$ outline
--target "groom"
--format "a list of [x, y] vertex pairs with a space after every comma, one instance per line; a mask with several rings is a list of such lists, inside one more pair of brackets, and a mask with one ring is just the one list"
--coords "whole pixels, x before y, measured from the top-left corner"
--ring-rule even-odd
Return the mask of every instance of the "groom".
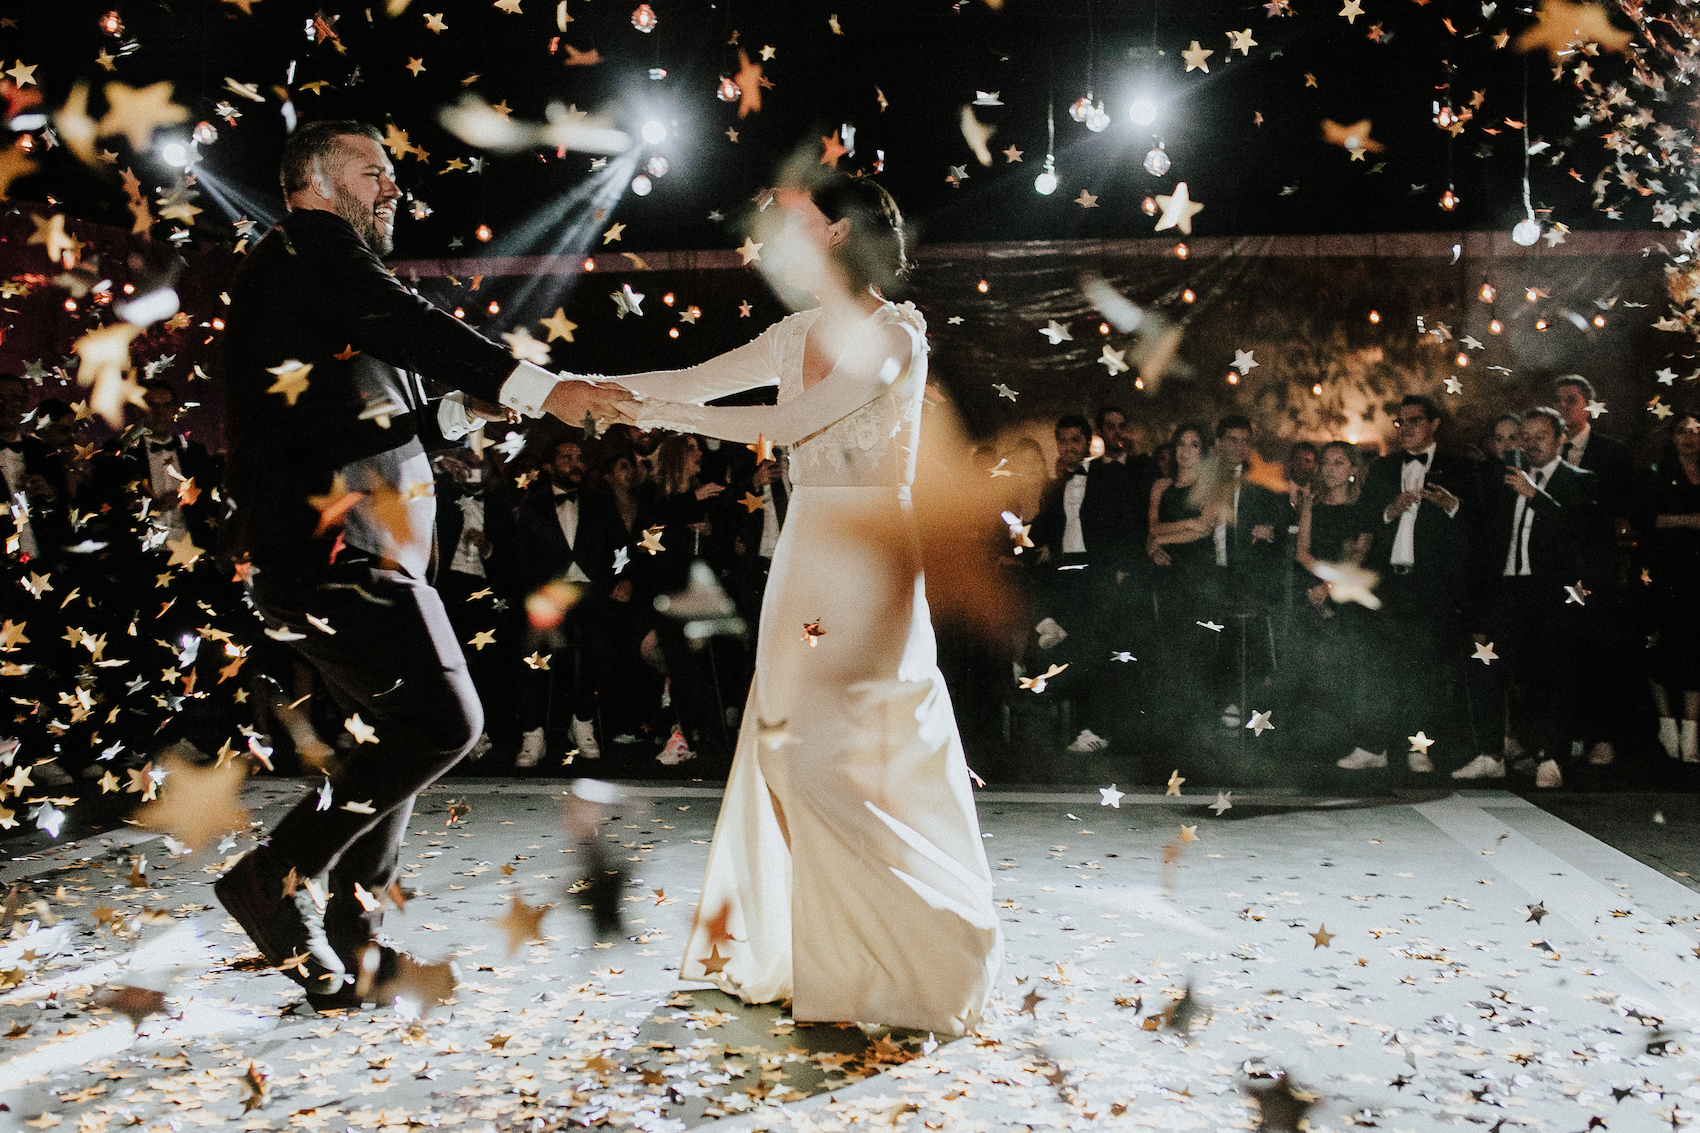
[[[432, 568], [434, 505], [427, 450], [463, 436], [484, 420], [553, 415], [573, 425], [590, 416], [610, 417], [622, 389], [560, 379], [510, 353], [404, 287], [385, 268], [400, 193], [376, 128], [350, 120], [303, 125], [285, 143], [280, 176], [290, 212], [249, 254], [233, 285], [226, 348], [229, 461], [225, 487], [232, 511], [226, 548], [271, 636], [288, 643], [316, 669], [356, 742], [319, 790], [310, 794], [216, 884], [214, 893], [270, 962], [292, 973], [317, 1007], [358, 1006], [361, 992], [385, 981], [398, 956], [373, 943], [416, 795], [462, 758], [482, 732], [482, 710], [442, 602], [427, 580]], [[427, 398], [420, 375], [457, 388], [438, 402]]]

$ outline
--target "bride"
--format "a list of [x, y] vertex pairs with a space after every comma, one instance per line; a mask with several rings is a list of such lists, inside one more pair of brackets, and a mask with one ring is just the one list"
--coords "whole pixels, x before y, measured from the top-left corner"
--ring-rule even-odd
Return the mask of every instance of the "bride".
[[[788, 316], [744, 346], [690, 369], [618, 377], [641, 404], [625, 406], [638, 425], [790, 447], [794, 489], [762, 607], [755, 674], [681, 973], [754, 1003], [790, 998], [799, 1021], [858, 1021], [953, 1033], [968, 1032], [982, 1019], [1002, 965], [1002, 940], [961, 742], [940, 671], [909, 510], [927, 367], [924, 320], [911, 304], [895, 305], [880, 296], [906, 273], [901, 217], [891, 196], [870, 180], [836, 176], [815, 186], [777, 189], [762, 215], [763, 267], [790, 287], [815, 294], [820, 305]], [[776, 406], [706, 407], [704, 401], [767, 384], [778, 386]]]

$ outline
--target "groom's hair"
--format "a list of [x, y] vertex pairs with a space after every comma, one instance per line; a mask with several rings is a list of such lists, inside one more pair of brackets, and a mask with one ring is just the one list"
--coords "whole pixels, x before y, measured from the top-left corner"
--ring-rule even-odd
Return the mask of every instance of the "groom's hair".
[[854, 289], [873, 287], [889, 299], [901, 291], [910, 273], [902, 215], [892, 195], [873, 179], [833, 174], [810, 186], [811, 199], [830, 223], [849, 217], [851, 230], [836, 254]]
[[297, 128], [285, 142], [280, 165], [280, 179], [285, 197], [308, 187], [314, 174], [324, 172], [320, 163], [340, 152], [345, 137], [362, 136], [381, 142], [384, 136], [377, 128], [369, 124], [353, 120], [323, 120], [307, 123]]

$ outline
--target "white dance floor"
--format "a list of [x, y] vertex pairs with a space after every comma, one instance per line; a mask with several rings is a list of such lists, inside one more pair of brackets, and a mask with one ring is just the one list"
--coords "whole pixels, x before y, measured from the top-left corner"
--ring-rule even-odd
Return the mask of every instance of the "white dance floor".
[[[231, 850], [173, 858], [161, 838], [129, 829], [72, 843], [14, 842], [2, 880], [18, 883], [16, 917], [0, 950], [0, 1125], [85, 1131], [286, 1130], [638, 1128], [1000, 1130], [1025, 1128], [1211, 1130], [1258, 1127], [1290, 1128], [1302, 1114], [1310, 1129], [1673, 1129], [1700, 1113], [1700, 895], [1508, 793], [1478, 792], [1426, 802], [1231, 796], [1130, 794], [1108, 808], [1098, 792], [981, 792], [981, 815], [1008, 942], [999, 1013], [975, 1036], [959, 1039], [849, 1026], [796, 1026], [778, 1005], [750, 1007], [675, 978], [719, 795], [711, 788], [633, 785], [604, 828], [616, 863], [626, 870], [624, 933], [598, 940], [569, 887], [585, 859], [558, 824], [562, 781], [454, 780], [424, 796], [404, 856], [411, 901], [385, 928], [423, 959], [456, 959], [463, 981], [451, 1001], [415, 1019], [394, 1009], [316, 1016], [284, 975], [254, 970], [246, 940], [212, 903], [211, 884]], [[262, 778], [246, 790], [254, 817], [269, 823], [311, 783]], [[139, 1024], [95, 1002], [110, 987], [151, 988], [165, 997]], [[547, 911], [537, 941], [510, 949], [502, 918], [516, 898]], [[449, 801], [471, 808], [448, 825]]]

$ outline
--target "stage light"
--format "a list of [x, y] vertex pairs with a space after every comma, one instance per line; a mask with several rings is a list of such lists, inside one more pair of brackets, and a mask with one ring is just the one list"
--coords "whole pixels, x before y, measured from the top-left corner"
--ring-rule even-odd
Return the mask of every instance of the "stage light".
[[1539, 297], [1537, 288], [1531, 287], [1525, 290], [1525, 298], [1527, 302], [1532, 303]]
[[978, 281], [976, 286], [978, 291], [983, 294], [987, 293], [989, 290], [989, 284], [987, 280], [983, 278]]
[[1151, 100], [1141, 97], [1133, 101], [1129, 108], [1129, 117], [1137, 126], [1148, 126], [1154, 122], [1158, 113], [1158, 108]]
[[67, 298], [64, 302], [64, 309], [68, 312], [75, 313], [77, 309], [77, 302], [73, 299]]
[[1227, 374], [1225, 379], [1229, 385], [1236, 385], [1239, 383], [1241, 375], [1236, 371], [1231, 370]]
[[189, 165], [189, 147], [181, 141], [171, 141], [161, 146], [160, 157], [165, 163], [174, 167], [181, 168]]
[[1369, 311], [1368, 318], [1369, 322], [1373, 324], [1379, 324], [1381, 317], [1380, 313], [1376, 310]]
[[1316, 384], [1313, 384], [1311, 391], [1315, 396], [1320, 396], [1322, 392], [1322, 387], [1320, 383]]
[[1488, 329], [1491, 334], [1497, 335], [1503, 333], [1503, 323], [1499, 320], [1495, 319], [1490, 322]]
[[225, 324], [223, 319], [216, 317], [211, 320], [211, 328], [218, 331], [225, 329]]
[[1034, 185], [1035, 190], [1042, 195], [1050, 196], [1058, 188], [1058, 180], [1054, 172], [1054, 155], [1047, 154], [1042, 172], [1035, 178]]
[[1098, 329], [1101, 335], [1108, 336], [1111, 329], [1107, 323], [1101, 322]]
[[1495, 290], [1490, 284], [1484, 283], [1481, 288], [1479, 293], [1482, 301], [1490, 303], [1494, 300], [1496, 294]]
[[658, 145], [666, 140], [667, 132], [665, 125], [657, 120], [651, 120], [644, 123], [641, 128], [640, 133], [645, 142], [652, 145]]
[[1533, 245], [1541, 237], [1541, 227], [1538, 221], [1531, 218], [1527, 218], [1517, 223], [1513, 228], [1511, 235], [1514, 242], [1519, 245], [1527, 247]]
[[1135, 379], [1134, 383], [1135, 389], [1143, 390], [1145, 387], [1142, 377]]
[[488, 242], [492, 239], [493, 235], [492, 231], [487, 224], [480, 224], [475, 231], [475, 237], [481, 242]]
[[135, 285], [129, 281], [122, 285], [122, 290], [125, 295], [133, 295], [135, 290]]
[[679, 336], [679, 331], [677, 327], [674, 327], [669, 329], [668, 333], [670, 338], [677, 339]]
[[649, 177], [643, 174], [638, 174], [631, 182], [630, 188], [637, 196], [647, 196], [652, 190], [653, 184]]
[[1148, 196], [1142, 201], [1141, 208], [1142, 212], [1148, 216], [1155, 216], [1158, 211], [1158, 207], [1154, 198]]

